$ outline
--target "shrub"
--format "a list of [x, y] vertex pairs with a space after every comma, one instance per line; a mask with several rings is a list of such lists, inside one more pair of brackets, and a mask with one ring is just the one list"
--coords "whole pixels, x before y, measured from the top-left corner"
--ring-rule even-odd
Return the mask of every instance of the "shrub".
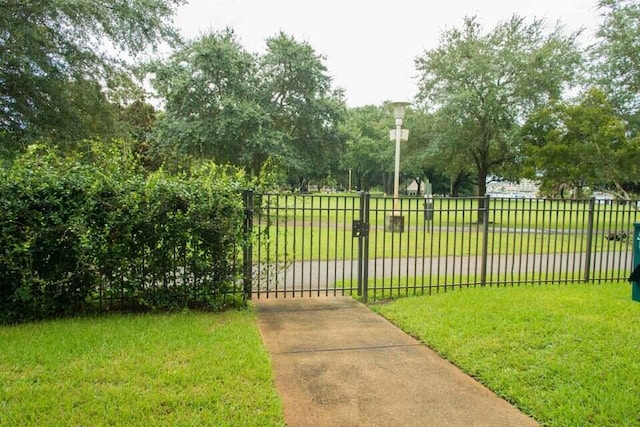
[[32, 147], [0, 175], [0, 321], [11, 322], [74, 314], [88, 310], [133, 308], [152, 309], [179, 308], [196, 305], [213, 306], [222, 294], [232, 291], [236, 276], [235, 262], [238, 246], [242, 244], [242, 201], [238, 186], [243, 176], [211, 164], [206, 164], [190, 172], [175, 176], [159, 171], [147, 176], [125, 144], [90, 141], [72, 153], [64, 154], [38, 146]]

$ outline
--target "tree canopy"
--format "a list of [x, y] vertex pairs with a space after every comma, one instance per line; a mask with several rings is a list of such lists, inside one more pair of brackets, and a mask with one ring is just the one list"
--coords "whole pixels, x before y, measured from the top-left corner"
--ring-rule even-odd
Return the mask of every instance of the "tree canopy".
[[600, 89], [592, 88], [583, 95], [580, 103], [576, 104], [558, 102], [533, 114], [523, 128], [523, 137], [527, 143], [525, 150], [530, 176], [541, 180], [543, 190], [547, 195], [565, 197], [571, 193], [576, 196], [583, 197], [585, 188], [610, 190], [625, 200], [629, 198], [625, 185], [640, 183], [640, 139], [627, 137], [624, 123], [616, 114], [614, 109]]
[[209, 34], [188, 43], [165, 61], [156, 62], [153, 66], [153, 85], [164, 102], [166, 114], [161, 121], [156, 135], [157, 151], [164, 155], [176, 154], [206, 157], [220, 163], [228, 163], [240, 166], [257, 176], [269, 158], [274, 158], [287, 165], [289, 173], [302, 183], [311, 175], [324, 173], [331, 162], [336, 163], [341, 141], [337, 128], [344, 111], [344, 102], [340, 91], [333, 89], [322, 57], [316, 54], [311, 46], [282, 33], [266, 40], [267, 50], [262, 56], [250, 54], [241, 45], [231, 29]]
[[132, 88], [129, 68], [123, 57], [133, 57], [166, 41], [178, 40], [172, 24], [174, 9], [186, 0], [119, 0], [105, 1], [83, 0], [0, 0], [0, 142], [4, 145], [46, 137], [59, 141], [72, 140], [111, 133], [117, 112], [108, 101], [114, 98], [115, 91], [124, 87]]
[[[335, 88], [324, 57], [309, 44], [281, 31], [266, 39], [263, 53], [247, 52], [232, 29], [208, 33], [182, 43], [172, 22], [175, 11], [188, 0], [0, 0], [0, 154], [11, 154], [34, 141], [63, 145], [87, 138], [131, 137], [145, 167], [153, 170], [165, 162], [167, 170], [186, 169], [193, 159], [207, 159], [238, 166], [256, 177], [264, 173], [303, 190], [312, 179], [320, 184], [354, 171], [359, 190], [377, 187], [390, 193], [394, 148], [387, 135], [394, 123], [386, 105], [346, 108], [342, 89]], [[581, 50], [577, 42], [580, 33], [566, 34], [560, 22], [552, 27], [540, 19], [515, 16], [485, 30], [477, 17], [466, 17], [459, 26], [443, 30], [439, 45], [414, 58], [419, 87], [413, 108], [408, 109], [404, 127], [410, 130], [409, 142], [402, 145], [401, 174], [414, 180], [430, 179], [439, 192], [468, 194], [470, 185], [477, 185], [477, 195], [483, 195], [490, 177], [518, 180], [524, 176], [542, 180], [548, 195], [569, 187], [575, 195], [583, 188], [605, 189], [627, 199], [640, 185], [637, 154], [640, 131], [640, 3], [635, 0], [595, 0], [602, 19], [593, 45]], [[148, 76], [160, 105], [151, 105], [144, 100], [141, 78]], [[146, 53], [166, 43], [172, 48], [166, 58], [148, 63]]]
[[156, 143], [154, 150], [164, 156], [185, 155], [211, 159], [221, 164], [230, 163], [252, 166], [255, 157], [263, 154], [262, 145], [268, 125], [268, 119], [260, 102], [255, 57], [244, 50], [231, 30], [210, 34], [188, 43], [177, 51], [166, 61], [158, 61], [151, 66], [154, 73], [152, 83], [164, 105], [165, 114], [160, 121], [154, 139]]
[[387, 180], [385, 175], [393, 165], [394, 154], [393, 146], [389, 141], [389, 130], [393, 123], [390, 117], [383, 107], [370, 105], [351, 109], [347, 113], [342, 129], [346, 144], [346, 150], [342, 160], [343, 169], [351, 169], [355, 182], [355, 189], [360, 190], [368, 190], [376, 183], [383, 183], [383, 188]]
[[258, 60], [263, 94], [267, 101], [266, 108], [270, 117], [274, 132], [283, 145], [284, 159], [288, 166], [290, 175], [297, 175], [299, 185], [305, 186], [304, 179], [311, 177], [320, 178], [338, 165], [339, 157], [343, 147], [337, 124], [342, 120], [345, 109], [342, 90], [332, 88], [332, 80], [328, 73], [323, 58], [306, 42], [299, 42], [294, 38], [281, 32], [277, 35], [266, 40], [267, 52]]
[[599, 0], [598, 5], [603, 17], [603, 21], [597, 33], [597, 41], [592, 51], [592, 56], [594, 79], [609, 95], [617, 111], [622, 114], [625, 119], [630, 121], [634, 132], [638, 133], [640, 129], [640, 3], [634, 0]]
[[461, 28], [453, 28], [443, 32], [440, 46], [415, 59], [419, 74], [419, 91], [417, 97], [425, 109], [439, 111], [439, 120], [446, 122], [439, 128], [444, 130], [437, 142], [446, 158], [457, 158], [463, 163], [474, 164], [477, 177], [478, 195], [484, 195], [488, 176], [517, 161], [519, 155], [517, 132], [519, 124], [536, 108], [560, 97], [566, 85], [572, 81], [581, 58], [575, 43], [575, 35], [565, 36], [559, 27], [546, 34], [543, 20], [528, 21], [515, 15], [510, 20], [500, 23], [489, 32], [484, 32], [476, 17], [466, 18]]

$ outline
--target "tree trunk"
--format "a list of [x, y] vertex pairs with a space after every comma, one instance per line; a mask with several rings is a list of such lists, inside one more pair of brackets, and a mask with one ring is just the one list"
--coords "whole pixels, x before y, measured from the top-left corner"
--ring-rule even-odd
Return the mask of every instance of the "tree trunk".
[[460, 188], [463, 182], [467, 176], [465, 173], [459, 173], [453, 178], [451, 178], [450, 183], [450, 195], [453, 197], [458, 197], [459, 195]]
[[392, 178], [391, 180], [392, 174], [388, 172], [382, 172], [382, 176], [383, 186], [384, 192], [388, 195], [393, 195], [394, 189], [394, 184]]
[[477, 194], [479, 198], [478, 201], [478, 224], [484, 223], [485, 206], [486, 186], [486, 181], [488, 173], [486, 170], [478, 170], [478, 192]]
[[307, 193], [308, 191], [308, 180], [301, 176], [299, 176], [299, 191], [303, 193]]

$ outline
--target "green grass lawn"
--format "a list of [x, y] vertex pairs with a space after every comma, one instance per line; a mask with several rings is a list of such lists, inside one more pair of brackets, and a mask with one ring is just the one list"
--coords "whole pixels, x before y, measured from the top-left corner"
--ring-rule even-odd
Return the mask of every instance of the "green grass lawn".
[[409, 333], [419, 338], [435, 350], [543, 424], [551, 426], [640, 426], [640, 303], [631, 301], [631, 292], [629, 283], [599, 285], [566, 285], [468, 289], [428, 296], [399, 299], [387, 304], [374, 305], [373, 309], [388, 318]]
[[217, 313], [200, 313], [190, 312], [162, 315], [119, 315], [51, 321], [34, 324], [0, 327], [0, 426], [124, 425], [129, 426], [184, 425], [194, 426], [207, 425], [284, 425], [282, 406], [274, 388], [268, 355], [263, 349], [252, 310]]
[[[283, 196], [263, 196], [263, 206], [255, 215], [254, 231], [260, 236], [254, 241], [253, 256], [255, 260], [284, 262], [305, 260], [352, 259], [357, 255], [357, 244], [352, 235], [353, 220], [359, 217], [358, 198], [339, 195], [318, 197], [287, 195]], [[384, 231], [385, 217], [393, 211], [392, 198], [375, 198], [371, 200], [370, 229], [370, 253], [372, 257], [451, 256], [475, 255], [483, 252], [485, 235], [483, 224], [477, 224], [476, 200], [449, 198], [434, 200], [435, 212], [432, 221], [424, 221], [422, 198], [401, 199], [405, 225], [405, 233], [389, 233]], [[533, 200], [498, 200], [491, 200], [490, 221], [487, 227], [487, 252], [493, 254], [517, 253], [521, 254], [544, 253], [583, 252], [588, 249], [588, 203]], [[596, 204], [594, 209], [592, 250], [596, 252], [618, 251], [630, 241], [607, 241], [608, 234], [619, 232], [629, 233], [638, 213], [631, 206], [610, 206]]]
[[[253, 255], [255, 260], [268, 261], [285, 261], [343, 259], [353, 259], [357, 257], [357, 240], [352, 237], [350, 225], [336, 224], [327, 227], [326, 222], [309, 224], [303, 226], [289, 225], [269, 225], [260, 227], [261, 237], [254, 242]], [[408, 229], [401, 233], [390, 233], [380, 229], [372, 229], [369, 234], [370, 256], [374, 257], [453, 256], [477, 255], [482, 253], [484, 233], [472, 225], [455, 229], [426, 228], [418, 229]], [[487, 252], [491, 254], [574, 253], [586, 252], [587, 246], [587, 234], [566, 233], [518, 232], [490, 228], [488, 236]], [[592, 251], [596, 252], [619, 251], [629, 248], [629, 241], [608, 241], [603, 233], [598, 233], [593, 236]]]
[[[585, 229], [588, 224], [589, 200], [504, 199], [492, 198], [490, 204], [488, 221], [496, 226], [505, 225], [517, 228], [532, 228]], [[354, 193], [342, 194], [288, 195], [274, 194], [260, 196], [261, 203], [256, 202], [259, 209], [257, 216], [264, 220], [269, 217], [273, 220], [302, 221], [321, 222], [328, 218], [331, 223], [342, 222], [350, 225], [354, 218], [359, 218], [360, 197]], [[477, 222], [478, 198], [447, 198], [437, 197], [433, 199], [434, 221], [443, 226], [450, 226]], [[638, 216], [637, 210], [631, 205], [613, 205], [594, 204], [594, 229], [628, 230]], [[420, 226], [423, 222], [423, 199], [419, 197], [400, 197], [399, 208], [405, 216], [405, 226]], [[385, 216], [393, 211], [393, 198], [377, 196], [370, 198], [370, 218], [372, 226], [383, 225]]]

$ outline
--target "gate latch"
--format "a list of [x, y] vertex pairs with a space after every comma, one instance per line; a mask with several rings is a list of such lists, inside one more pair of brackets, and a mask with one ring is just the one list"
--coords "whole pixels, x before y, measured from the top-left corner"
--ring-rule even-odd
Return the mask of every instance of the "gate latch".
[[360, 220], [354, 220], [353, 222], [352, 233], [352, 238], [368, 237], [369, 231], [369, 224]]

